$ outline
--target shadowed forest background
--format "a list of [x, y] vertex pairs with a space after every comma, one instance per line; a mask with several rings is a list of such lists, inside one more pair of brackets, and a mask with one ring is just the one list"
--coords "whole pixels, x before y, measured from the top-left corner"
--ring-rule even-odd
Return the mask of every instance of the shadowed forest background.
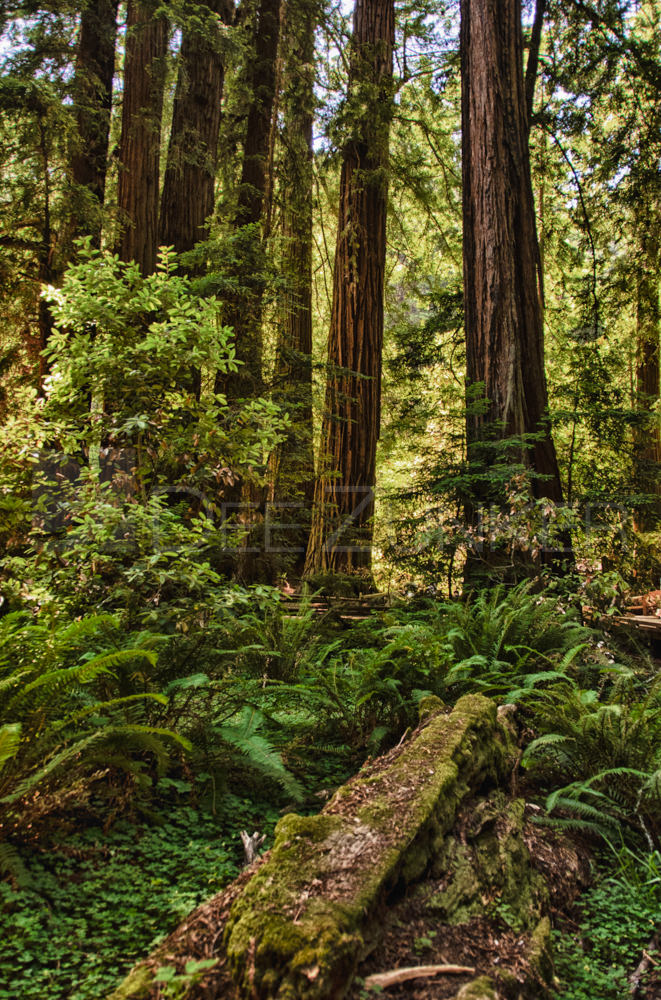
[[[577, 1000], [656, 996], [661, 894], [661, 695], [657, 677], [661, 619], [661, 444], [659, 275], [661, 248], [661, 4], [656, 0], [355, 1], [295, 0], [11, 1], [0, 4], [0, 876], [0, 997], [104, 997], [154, 941], [238, 873], [241, 829], [271, 831], [284, 811], [312, 812], [367, 759], [398, 745], [430, 693], [449, 705], [470, 691], [516, 706], [525, 792], [542, 819], [593, 852], [594, 882], [577, 907], [557, 917], [555, 995]], [[164, 979], [160, 996], [178, 997], [203, 969], [191, 969], [186, 981]]]

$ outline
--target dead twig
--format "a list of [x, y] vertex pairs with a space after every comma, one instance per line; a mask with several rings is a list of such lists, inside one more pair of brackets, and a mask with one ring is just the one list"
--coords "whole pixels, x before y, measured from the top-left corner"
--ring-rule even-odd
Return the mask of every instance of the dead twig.
[[439, 975], [452, 975], [475, 974], [475, 968], [456, 965], [449, 965], [436, 965], [409, 967], [372, 975], [366, 978], [364, 985], [367, 989], [378, 987], [384, 989], [417, 978], [429, 978]]

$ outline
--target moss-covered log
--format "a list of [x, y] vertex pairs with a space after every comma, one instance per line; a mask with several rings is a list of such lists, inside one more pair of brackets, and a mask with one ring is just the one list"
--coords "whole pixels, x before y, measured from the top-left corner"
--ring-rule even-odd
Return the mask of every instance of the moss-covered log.
[[[320, 815], [312, 817], [285, 816], [278, 825], [273, 849], [233, 901], [224, 928], [214, 927], [214, 936], [220, 940], [239, 996], [285, 1000], [339, 1000], [350, 986], [359, 959], [371, 943], [380, 912], [393, 889], [422, 877], [452, 826], [459, 804], [466, 796], [487, 785], [495, 785], [509, 767], [509, 737], [498, 721], [494, 704], [480, 695], [463, 697], [450, 714], [433, 714], [408, 742], [366, 766], [353, 780], [339, 789]], [[166, 941], [156, 960], [138, 967], [113, 996], [117, 1000], [150, 995], [145, 971], [176, 957]], [[206, 991], [207, 996], [227, 995]]]

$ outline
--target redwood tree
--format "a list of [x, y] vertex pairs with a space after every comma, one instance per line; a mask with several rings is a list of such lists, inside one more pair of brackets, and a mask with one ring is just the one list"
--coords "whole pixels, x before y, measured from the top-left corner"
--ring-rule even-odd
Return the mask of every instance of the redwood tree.
[[[639, 417], [634, 439], [635, 479], [638, 490], [650, 499], [638, 509], [636, 517], [639, 528], [651, 530], [657, 526], [661, 509], [661, 434], [657, 409], [661, 393], [660, 370], [660, 348], [661, 316], [659, 300], [659, 268], [661, 261], [659, 210], [652, 183], [648, 184], [648, 195], [643, 194], [639, 208], [638, 233], [640, 248], [637, 260], [636, 316], [637, 336], [636, 401]], [[649, 502], [655, 496], [656, 501]]]
[[[469, 459], [484, 453], [484, 441], [519, 441], [506, 453], [513, 462], [522, 461], [530, 470], [533, 496], [562, 502], [562, 490], [557, 460], [548, 420], [548, 398], [545, 374], [542, 306], [537, 286], [537, 274], [540, 264], [529, 159], [527, 114], [523, 73], [523, 50], [520, 0], [461, 0], [461, 26], [464, 299], [469, 405], [467, 424]], [[476, 503], [468, 503], [468, 514], [474, 519]], [[482, 406], [475, 406], [475, 392], [485, 400]]]
[[344, 147], [328, 353], [328, 373], [311, 533], [306, 564], [307, 574], [320, 569], [347, 572], [371, 567], [376, 449], [379, 435], [389, 144], [389, 131], [393, 105], [392, 68], [394, 37], [394, 0], [355, 0], [347, 114], [349, 134]]
[[234, 224], [236, 234], [235, 272], [230, 275], [235, 281], [235, 293], [225, 295], [226, 306], [222, 321], [234, 330], [236, 356], [242, 363], [237, 373], [226, 379], [218, 377], [215, 388], [233, 399], [262, 395], [262, 344], [261, 327], [264, 263], [263, 259], [264, 241], [263, 219], [267, 193], [272, 187], [269, 171], [273, 115], [276, 93], [281, 0], [258, 0], [254, 23], [253, 40], [244, 75], [245, 86], [250, 96], [245, 128], [242, 162]]
[[160, 144], [163, 103], [165, 61], [168, 39], [168, 27], [166, 19], [155, 0], [129, 0], [127, 11], [126, 44], [124, 71], [118, 200], [121, 229], [119, 251], [121, 259], [137, 261], [143, 274], [151, 274], [155, 268], [158, 242], [159, 181]]
[[285, 283], [280, 306], [274, 397], [291, 416], [287, 436], [272, 457], [273, 491], [277, 519], [300, 525], [296, 531], [288, 530], [285, 545], [294, 552], [294, 570], [303, 571], [314, 488], [312, 396], [312, 268], [313, 137], [315, 65], [315, 32], [319, 10], [318, 0], [289, 0], [286, 6], [283, 44], [284, 82], [282, 100], [283, 127], [281, 137], [282, 152], [280, 164], [283, 238], [282, 271]]
[[207, 236], [207, 221], [214, 208], [214, 193], [224, 77], [223, 39], [218, 19], [225, 25], [231, 23], [234, 11], [234, 0], [209, 0], [188, 12], [188, 19], [183, 30], [167, 160], [160, 210], [159, 244], [173, 247], [179, 253], [188, 251]]
[[112, 102], [112, 91], [115, 63], [116, 27], [118, 0], [89, 0], [82, 10], [74, 83], [74, 104], [77, 132], [72, 153], [72, 178], [76, 187], [73, 208], [73, 231], [78, 234], [91, 233], [95, 246], [100, 242], [101, 220], [100, 208], [104, 205]]

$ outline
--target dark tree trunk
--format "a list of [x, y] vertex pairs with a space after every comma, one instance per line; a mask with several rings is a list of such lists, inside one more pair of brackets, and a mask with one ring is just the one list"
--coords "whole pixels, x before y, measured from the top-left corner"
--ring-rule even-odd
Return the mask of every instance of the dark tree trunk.
[[[71, 179], [73, 183], [69, 202], [70, 212], [59, 238], [59, 253], [55, 252], [50, 216], [50, 187], [47, 144], [42, 126], [41, 148], [44, 165], [45, 218], [43, 242], [39, 257], [39, 279], [42, 284], [59, 284], [72, 252], [72, 240], [78, 236], [91, 235], [93, 245], [99, 247], [100, 241], [107, 166], [115, 57], [116, 27], [118, 0], [91, 0], [81, 11], [80, 31], [73, 84], [74, 115], [77, 128], [71, 148]], [[40, 351], [47, 347], [54, 324], [49, 304], [42, 298], [39, 304]], [[40, 354], [40, 384], [42, 388], [49, 364]]]
[[[228, 276], [234, 279], [234, 290], [224, 296], [223, 323], [233, 329], [236, 358], [241, 362], [238, 371], [227, 376], [216, 375], [215, 391], [225, 394], [230, 404], [230, 421], [244, 400], [263, 396], [262, 353], [262, 309], [265, 263], [265, 208], [267, 193], [272, 186], [269, 174], [271, 159], [272, 124], [276, 96], [281, 0], [258, 0], [254, 21], [252, 52], [244, 73], [245, 86], [250, 98], [245, 131], [241, 174], [234, 220], [235, 262]], [[222, 491], [223, 515], [239, 521], [248, 533], [245, 546], [223, 567], [245, 582], [267, 577], [268, 573], [263, 561], [264, 537], [259, 528], [266, 496], [263, 488], [236, 476]]]
[[264, 262], [264, 241], [261, 226], [266, 193], [270, 186], [269, 171], [272, 118], [276, 94], [277, 65], [280, 25], [281, 0], [259, 0], [255, 21], [253, 56], [246, 75], [246, 86], [252, 96], [247, 117], [239, 191], [234, 223], [237, 233], [236, 293], [227, 297], [223, 321], [234, 330], [236, 356], [242, 363], [237, 373], [217, 380], [217, 391], [225, 392], [230, 399], [252, 398], [262, 393], [262, 342], [261, 327]]
[[125, 56], [118, 200], [122, 228], [119, 251], [122, 261], [137, 261], [143, 274], [148, 275], [155, 270], [158, 241], [159, 177], [160, 143], [163, 102], [165, 60], [168, 38], [168, 26], [164, 15], [155, 16], [156, 2], [129, 0], [127, 14], [126, 52]]
[[[467, 432], [470, 459], [485, 454], [481, 444], [487, 440], [521, 439], [523, 445], [510, 449], [509, 459], [522, 462], [530, 469], [533, 497], [562, 502], [562, 490], [557, 460], [548, 419], [548, 400], [544, 362], [543, 314], [536, 278], [540, 265], [528, 147], [528, 118], [524, 90], [520, 0], [462, 0], [461, 13], [464, 292], [469, 406]], [[467, 506], [471, 521], [480, 502], [488, 498], [479, 496]], [[485, 401], [483, 407], [473, 405], [475, 390]]]
[[640, 227], [640, 250], [637, 285], [637, 340], [636, 405], [639, 415], [634, 442], [635, 478], [637, 490], [657, 499], [646, 504], [637, 511], [636, 521], [641, 530], [651, 530], [657, 527], [661, 513], [661, 438], [658, 413], [654, 412], [660, 397], [660, 340], [659, 267], [661, 263], [658, 221], [648, 207], [643, 223]]
[[214, 208], [214, 193], [224, 77], [224, 62], [221, 31], [213, 16], [217, 14], [225, 25], [231, 23], [234, 10], [233, 0], [210, 0], [192, 12], [194, 16], [183, 32], [171, 130], [160, 212], [159, 244], [173, 247], [179, 254], [188, 251], [208, 236], [207, 221]]
[[282, 152], [282, 224], [283, 246], [282, 271], [286, 284], [281, 304], [277, 351], [274, 399], [291, 415], [287, 437], [272, 456], [274, 515], [276, 522], [297, 523], [297, 529], [287, 529], [282, 544], [293, 558], [293, 570], [298, 575], [303, 572], [314, 489], [312, 390], [312, 233], [314, 82], [315, 78], [314, 59], [315, 31], [318, 18], [318, 0], [289, 0], [286, 10], [283, 43], [284, 74]]
[[102, 222], [101, 215], [105, 194], [115, 58], [116, 27], [118, 0], [90, 0], [81, 13], [80, 36], [75, 70], [74, 101], [77, 134], [72, 155], [72, 177], [75, 185], [72, 230], [77, 235], [91, 233], [94, 245], [99, 246]]
[[340, 184], [340, 201], [328, 357], [328, 373], [312, 524], [306, 567], [307, 575], [323, 568], [340, 573], [371, 568], [376, 450], [379, 433], [389, 146], [389, 129], [392, 110], [392, 60], [394, 40], [394, 0], [356, 0], [349, 86], [349, 109], [354, 119], [353, 134], [345, 145]]
[[533, 22], [525, 76], [525, 98], [528, 126], [530, 127], [533, 111], [535, 89], [537, 77], [544, 18], [547, 0], [536, 0], [535, 13]]

